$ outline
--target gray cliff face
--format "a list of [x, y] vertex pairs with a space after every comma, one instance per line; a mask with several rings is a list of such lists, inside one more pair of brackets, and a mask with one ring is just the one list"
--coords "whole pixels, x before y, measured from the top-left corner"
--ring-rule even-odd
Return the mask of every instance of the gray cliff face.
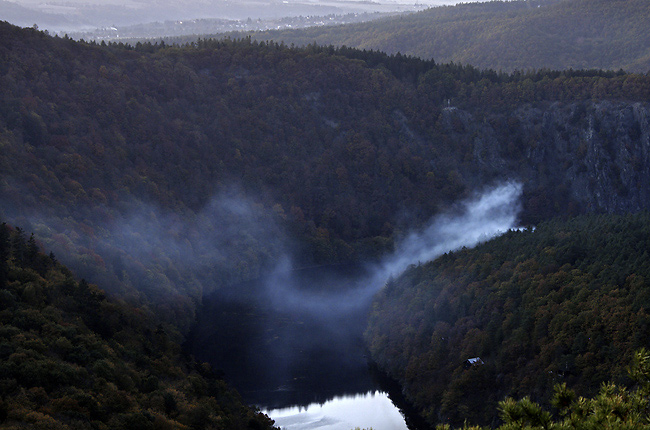
[[567, 186], [571, 199], [580, 203], [589, 211], [623, 212], [637, 210], [648, 206], [649, 194], [648, 182], [650, 178], [648, 151], [649, 142], [648, 105], [602, 102], [565, 106], [553, 106], [542, 115], [542, 129], [546, 130], [547, 136], [536, 149], [526, 155], [534, 166], [540, 157], [546, 160], [548, 168], [554, 170], [555, 175], [561, 183]]
[[568, 104], [555, 103], [542, 106], [525, 105], [510, 113], [487, 114], [482, 120], [459, 108], [445, 108], [441, 114], [441, 120], [446, 130], [452, 138], [471, 142], [473, 161], [466, 164], [463, 174], [471, 186], [496, 178], [518, 179], [524, 183], [526, 198], [525, 206], [530, 214], [547, 211], [558, 213], [602, 212], [619, 213], [650, 208], [650, 104], [603, 101], [598, 102], [586, 101]]

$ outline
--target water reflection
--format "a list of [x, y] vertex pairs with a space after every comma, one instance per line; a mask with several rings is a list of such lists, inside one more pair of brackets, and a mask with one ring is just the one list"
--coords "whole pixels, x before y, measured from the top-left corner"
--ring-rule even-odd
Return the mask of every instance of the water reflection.
[[[367, 277], [363, 270], [346, 267], [343, 276], [339, 273], [325, 273], [323, 268], [313, 271], [292, 272], [291, 276], [275, 277], [270, 289], [268, 281], [253, 282], [237, 286], [227, 293], [221, 292], [203, 298], [203, 307], [188, 343], [190, 350], [198, 360], [210, 362], [238, 390], [246, 402], [268, 411], [278, 424], [289, 429], [315, 429], [350, 430], [356, 427], [392, 430], [402, 430], [407, 428], [401, 415], [381, 389], [376, 374], [370, 371], [362, 335], [366, 324], [370, 298], [351, 300], [357, 288], [356, 281]], [[294, 301], [269, 300], [269, 288], [273, 293], [292, 291]]]
[[285, 430], [308, 430], [312, 429], [325, 430], [350, 430], [357, 427], [366, 428], [371, 427], [375, 430], [408, 430], [401, 413], [394, 406], [386, 393], [379, 391], [373, 391], [368, 393], [351, 396], [337, 397], [322, 404], [316, 403], [304, 407], [298, 406], [263, 411], [275, 420], [277, 426]]

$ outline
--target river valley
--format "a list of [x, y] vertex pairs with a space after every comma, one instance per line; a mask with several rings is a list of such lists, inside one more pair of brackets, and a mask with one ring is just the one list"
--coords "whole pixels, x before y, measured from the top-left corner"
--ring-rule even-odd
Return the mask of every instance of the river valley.
[[[356, 427], [372, 427], [368, 422], [378, 414], [375, 408], [391, 409], [381, 396], [373, 393], [385, 391], [369, 370], [369, 362], [364, 346], [363, 335], [373, 297], [391, 277], [398, 275], [410, 265], [434, 259], [448, 251], [477, 244], [514, 227], [519, 207], [517, 203], [523, 187], [517, 183], [505, 183], [432, 219], [426, 228], [405, 235], [393, 252], [374, 264], [355, 264], [294, 269], [290, 258], [279, 257], [277, 266], [259, 279], [238, 284], [205, 295], [194, 330], [188, 340], [188, 349], [197, 359], [211, 363], [241, 394], [246, 402], [269, 412], [271, 417], [290, 414], [292, 422], [304, 422], [290, 430], [316, 429], [345, 430]], [[361, 405], [367, 403], [372, 405], [351, 428], [350, 422], [330, 416], [314, 419], [300, 418], [286, 408], [298, 408], [298, 413], [312, 413], [317, 406], [322, 410], [336, 399], [336, 404], [348, 403], [350, 397], [356, 399], [354, 409], [361, 410]], [[403, 430], [407, 426], [400, 423], [396, 427], [373, 425], [374, 430]], [[324, 427], [318, 423], [340, 423], [333, 427]]]
[[[206, 297], [191, 340], [191, 350], [197, 359], [211, 363], [240, 393], [246, 402], [257, 406], [274, 419], [277, 425], [289, 430], [321, 429], [326, 430], [348, 430], [358, 427], [379, 430], [404, 430], [408, 428], [400, 411], [387, 396], [381, 377], [369, 364], [362, 338], [371, 296], [358, 293], [367, 287], [361, 283], [369, 278], [365, 268], [347, 266], [309, 269], [284, 273], [269, 279], [240, 284], [227, 293], [218, 292]], [[276, 294], [281, 291], [285, 298], [279, 302]]]

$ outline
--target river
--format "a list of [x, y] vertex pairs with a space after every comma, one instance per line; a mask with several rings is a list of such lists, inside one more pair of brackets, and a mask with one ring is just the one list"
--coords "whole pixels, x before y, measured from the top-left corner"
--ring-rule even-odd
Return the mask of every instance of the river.
[[[522, 184], [510, 181], [492, 188], [452, 207], [448, 213], [440, 214], [419, 230], [410, 231], [396, 246], [392, 254], [384, 256], [372, 270], [362, 266], [346, 266], [292, 270], [290, 262], [278, 257], [278, 267], [262, 279], [226, 288], [206, 296], [196, 326], [188, 342], [195, 357], [223, 371], [224, 376], [242, 395], [245, 401], [266, 411], [281, 424], [293, 430], [317, 429], [346, 430], [356, 427], [384, 430], [405, 429], [407, 424], [373, 424], [372, 419], [393, 408], [392, 402], [387, 406], [384, 386], [369, 369], [363, 341], [363, 335], [372, 298], [390, 276], [400, 273], [415, 262], [430, 261], [451, 250], [472, 246], [516, 227]], [[413, 429], [414, 414], [408, 413], [409, 427]], [[397, 397], [394, 393], [391, 398], [394, 403]]]
[[354, 293], [363, 289], [362, 281], [369, 278], [362, 268], [348, 266], [286, 272], [282, 275], [234, 286], [226, 292], [218, 292], [204, 297], [203, 306], [189, 341], [191, 351], [198, 360], [210, 362], [238, 390], [247, 403], [258, 407], [276, 421], [276, 425], [288, 430], [349, 430], [357, 427], [378, 430], [408, 430], [403, 415], [386, 394], [384, 378], [370, 367], [362, 336], [371, 299], [368, 295]]

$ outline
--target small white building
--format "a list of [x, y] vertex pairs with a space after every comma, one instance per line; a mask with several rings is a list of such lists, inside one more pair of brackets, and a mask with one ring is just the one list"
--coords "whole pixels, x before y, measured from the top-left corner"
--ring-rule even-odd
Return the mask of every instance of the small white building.
[[484, 365], [484, 364], [483, 360], [479, 357], [473, 357], [475, 358], [470, 358], [465, 361], [465, 366], [466, 368]]

